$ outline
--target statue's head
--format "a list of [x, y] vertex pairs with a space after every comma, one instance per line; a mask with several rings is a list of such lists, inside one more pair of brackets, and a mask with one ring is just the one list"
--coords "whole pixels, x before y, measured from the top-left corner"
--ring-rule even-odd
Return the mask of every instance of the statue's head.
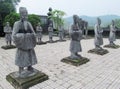
[[21, 20], [24, 21], [28, 19], [28, 13], [26, 8], [24, 7], [20, 7], [19, 10]]
[[38, 26], [40, 26], [41, 25], [39, 21]]
[[49, 11], [52, 11], [52, 8], [50, 6]]
[[112, 25], [115, 25], [115, 21], [113, 19], [112, 21]]
[[101, 19], [99, 18], [97, 18], [97, 24], [100, 25], [101, 23]]
[[78, 16], [77, 15], [73, 15], [73, 19], [75, 25], [76, 24], [78, 23]]
[[6, 26], [9, 26], [10, 25], [9, 22], [6, 22]]

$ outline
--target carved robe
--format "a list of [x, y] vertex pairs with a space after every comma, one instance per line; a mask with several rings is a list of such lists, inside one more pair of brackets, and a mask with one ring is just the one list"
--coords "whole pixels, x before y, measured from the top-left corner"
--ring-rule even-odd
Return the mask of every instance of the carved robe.
[[15, 64], [20, 67], [26, 67], [31, 66], [37, 63], [37, 60], [36, 55], [34, 49], [34, 48], [36, 45], [36, 36], [31, 24], [27, 21], [21, 22], [22, 21], [18, 21], [16, 22], [15, 23], [13, 28], [12, 37], [12, 38], [17, 48], [17, 50], [15, 60]]
[[103, 45], [103, 35], [102, 37], [103, 29], [101, 27], [96, 24], [94, 29], [95, 37], [94, 43], [95, 41], [95, 46], [98, 46]]
[[70, 51], [74, 53], [81, 52], [82, 50], [80, 40], [81, 42], [82, 36], [82, 32], [77, 25], [72, 25], [70, 31], [71, 40], [70, 45]]

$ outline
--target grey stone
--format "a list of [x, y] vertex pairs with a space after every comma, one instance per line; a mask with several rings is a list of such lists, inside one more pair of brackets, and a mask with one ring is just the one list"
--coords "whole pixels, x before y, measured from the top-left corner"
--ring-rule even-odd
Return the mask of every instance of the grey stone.
[[6, 22], [6, 26], [4, 27], [5, 37], [5, 38], [7, 45], [11, 45], [12, 41], [11, 34], [12, 36], [12, 29], [9, 24], [9, 22]]
[[15, 60], [15, 64], [19, 67], [19, 74], [21, 77], [23, 70], [24, 72], [24, 68], [27, 67], [28, 71], [32, 72], [31, 71], [35, 72], [33, 70], [32, 64], [33, 65], [37, 64], [37, 60], [36, 55], [34, 49], [34, 48], [36, 45], [36, 35], [30, 22], [28, 21], [27, 20], [28, 13], [25, 7], [20, 7], [19, 11], [20, 13], [20, 18], [21, 16], [20, 20], [15, 22], [14, 25], [12, 34], [12, 38], [17, 48]]
[[22, 78], [20, 78], [16, 75], [19, 74], [17, 70], [17, 72], [10, 73], [10, 74], [6, 76], [7, 81], [16, 89], [27, 89], [34, 85], [35, 85], [42, 82], [46, 80], [48, 80], [48, 76], [45, 74], [35, 69], [34, 71], [36, 72], [32, 73], [30, 74], [32, 75], [27, 76], [26, 74], [26, 77]]
[[116, 31], [115, 24], [114, 20], [112, 20], [112, 24], [110, 25], [110, 29], [109, 40], [110, 44], [113, 44], [114, 46], [114, 41], [116, 41], [116, 34], [115, 36]]
[[95, 44], [95, 48], [100, 48], [101, 45], [103, 45], [103, 35], [102, 37], [103, 30], [100, 25], [101, 25], [101, 21], [98, 17], [97, 20], [97, 24], [96, 24], [94, 29], [95, 37], [95, 41], [94, 39]]
[[71, 27], [70, 31], [70, 35], [71, 39], [70, 46], [71, 58], [75, 58], [78, 57], [79, 58], [78, 54], [77, 56], [78, 52], [81, 52], [82, 50], [80, 40], [81, 42], [82, 36], [82, 32], [78, 25], [78, 23], [79, 19], [77, 15], [74, 15], [73, 18], [74, 23], [73, 24]]
[[41, 26], [40, 27], [40, 23], [39, 22], [37, 28], [36, 26], [36, 31], [37, 43], [43, 42], [42, 41], [42, 32], [43, 30]]
[[63, 58], [61, 61], [65, 63], [70, 64], [75, 66], [79, 66], [83, 64], [85, 64], [90, 61], [88, 58], [82, 57], [75, 59], [74, 57], [73, 59], [70, 57], [65, 57], [67, 58]]

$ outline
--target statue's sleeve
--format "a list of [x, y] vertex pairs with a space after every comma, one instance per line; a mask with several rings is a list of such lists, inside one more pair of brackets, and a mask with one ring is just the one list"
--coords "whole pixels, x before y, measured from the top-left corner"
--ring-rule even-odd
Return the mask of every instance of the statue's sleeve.
[[36, 35], [34, 30], [30, 22], [28, 23], [30, 28], [33, 34], [34, 32], [34, 35]]
[[99, 37], [97, 36], [99, 36], [98, 31], [97, 25], [95, 25], [94, 30], [95, 36]]
[[111, 31], [114, 32], [117, 30], [111, 25], [110, 28]]
[[42, 27], [40, 27], [41, 29], [41, 33], [43, 31]]
[[4, 26], [4, 31], [6, 34], [6, 28]]
[[18, 33], [19, 29], [18, 30], [19, 26], [18, 28], [18, 22], [15, 22], [13, 27], [12, 36], [12, 40], [15, 41], [16, 34]]
[[73, 35], [73, 27], [72, 25], [69, 31], [70, 36], [72, 33]]

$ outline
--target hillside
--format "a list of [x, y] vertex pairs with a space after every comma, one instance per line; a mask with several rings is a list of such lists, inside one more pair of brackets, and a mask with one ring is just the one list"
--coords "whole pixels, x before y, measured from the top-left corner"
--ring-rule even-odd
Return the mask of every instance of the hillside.
[[[120, 16], [114, 15], [104, 15], [102, 16], [97, 16], [101, 19], [102, 23], [102, 26], [106, 26], [111, 23], [111, 20], [120, 19]], [[79, 17], [86, 21], [88, 21], [89, 25], [90, 26], [94, 26], [95, 22], [96, 24], [96, 18], [98, 17], [92, 17], [83, 15]], [[65, 20], [68, 24], [72, 24], [73, 20], [72, 21], [72, 16], [70, 17], [65, 18]]]

